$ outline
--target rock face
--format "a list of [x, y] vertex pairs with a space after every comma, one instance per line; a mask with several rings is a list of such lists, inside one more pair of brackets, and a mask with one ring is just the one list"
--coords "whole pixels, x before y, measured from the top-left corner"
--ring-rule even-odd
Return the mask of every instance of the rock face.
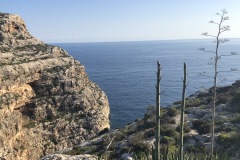
[[48, 155], [45, 157], [41, 159], [44, 160], [97, 160], [99, 159], [95, 156], [86, 154], [80, 155], [76, 155], [72, 156], [60, 154], [51, 154], [53, 155]]
[[20, 159], [28, 159], [32, 160], [39, 159], [41, 156], [79, 144], [95, 136], [102, 131], [110, 128], [109, 121], [109, 106], [107, 96], [96, 84], [89, 80], [82, 65], [61, 48], [48, 45], [30, 35], [23, 21], [19, 16], [5, 13], [0, 13], [0, 104], [0, 155], [1, 159], [13, 160]]

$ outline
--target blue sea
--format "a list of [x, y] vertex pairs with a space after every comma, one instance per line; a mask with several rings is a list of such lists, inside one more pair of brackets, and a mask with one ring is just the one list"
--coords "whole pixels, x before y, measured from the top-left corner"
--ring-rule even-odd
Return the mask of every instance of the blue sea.
[[[205, 89], [213, 85], [213, 66], [211, 65], [213, 54], [200, 51], [198, 49], [204, 46], [206, 50], [214, 50], [214, 43], [210, 40], [169, 40], [167, 41], [149, 41], [127, 42], [110, 42], [88, 43], [69, 43], [53, 44], [63, 48], [71, 55], [78, 60], [84, 65], [90, 79], [99, 85], [105, 92], [109, 98], [111, 113], [110, 115], [112, 128], [119, 128], [136, 119], [143, 117], [147, 107], [155, 104], [155, 91], [157, 61], [160, 62], [162, 69], [161, 91], [163, 91], [161, 98], [161, 106], [166, 107], [172, 103], [181, 99], [183, 70], [184, 61], [187, 65], [188, 78], [187, 95], [190, 95], [199, 90]], [[236, 56], [222, 56], [219, 62], [219, 72], [218, 86], [229, 85], [240, 78], [240, 71], [228, 72], [231, 68], [236, 68], [240, 69], [240, 55]], [[233, 51], [240, 53], [240, 39], [230, 39], [230, 42], [221, 44], [218, 52], [223, 55], [227, 55]]]

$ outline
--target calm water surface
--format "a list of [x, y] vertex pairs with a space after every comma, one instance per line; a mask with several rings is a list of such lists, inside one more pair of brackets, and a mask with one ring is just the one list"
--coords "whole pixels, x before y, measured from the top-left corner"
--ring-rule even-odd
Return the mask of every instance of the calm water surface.
[[[187, 96], [197, 91], [212, 86], [213, 80], [212, 76], [213, 66], [208, 65], [213, 55], [199, 51], [198, 48], [204, 47], [207, 49], [214, 49], [214, 45], [211, 40], [178, 40], [176, 41], [158, 41], [136, 42], [121, 42], [87, 43], [69, 43], [53, 44], [64, 48], [71, 55], [82, 63], [85, 67], [90, 79], [98, 84], [106, 93], [109, 99], [111, 110], [111, 124], [112, 128], [116, 128], [121, 127], [128, 123], [133, 121], [137, 118], [141, 118], [144, 114], [147, 106], [155, 104], [156, 62], [159, 61], [162, 67], [162, 73], [161, 90], [165, 92], [161, 95], [161, 105], [166, 107], [173, 102], [181, 99], [182, 82], [183, 72], [183, 63], [187, 63], [188, 77], [189, 84], [187, 88]], [[219, 70], [225, 71], [234, 68], [240, 68], [240, 56], [225, 56], [219, 62]], [[218, 85], [227, 85], [233, 83], [235, 80], [240, 79], [240, 72], [224, 72], [219, 75]], [[220, 45], [220, 54], [228, 54], [232, 51], [240, 53], [240, 39], [233, 39], [228, 43]], [[212, 77], [202, 76], [198, 76], [203, 71]]]

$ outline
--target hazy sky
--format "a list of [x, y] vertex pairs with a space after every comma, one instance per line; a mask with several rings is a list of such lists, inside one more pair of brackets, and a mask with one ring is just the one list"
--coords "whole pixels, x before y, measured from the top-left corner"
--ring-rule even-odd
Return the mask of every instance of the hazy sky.
[[240, 0], [37, 0], [0, 0], [0, 12], [12, 13], [20, 15], [25, 21], [30, 32], [36, 37], [46, 42], [88, 42], [111, 41], [124, 41], [147, 40], [189, 39], [194, 39], [205, 38], [200, 34], [205, 31], [216, 33], [215, 25], [207, 23], [218, 18], [215, 13], [219, 12], [225, 8], [229, 13], [230, 20], [225, 23], [231, 26], [231, 31], [223, 35], [228, 38], [240, 38]]

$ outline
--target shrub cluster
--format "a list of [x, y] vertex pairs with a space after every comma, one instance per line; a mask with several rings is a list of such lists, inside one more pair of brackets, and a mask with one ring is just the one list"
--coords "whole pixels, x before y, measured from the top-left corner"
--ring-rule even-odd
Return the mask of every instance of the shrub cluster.
[[177, 115], [178, 114], [178, 110], [175, 108], [170, 108], [167, 113], [169, 115], [167, 116], [173, 117]]
[[223, 146], [227, 146], [231, 144], [231, 141], [230, 134], [222, 134], [218, 136], [216, 140], [217, 143], [223, 145]]
[[[184, 132], [184, 133], [188, 133], [192, 130], [191, 129], [187, 123], [184, 124], [184, 130], [183, 128]], [[176, 131], [180, 132], [180, 126], [179, 124], [176, 128]]]
[[137, 134], [132, 137], [128, 140], [129, 142], [129, 146], [133, 149], [130, 151], [136, 154], [141, 154], [148, 155], [151, 149], [149, 145], [143, 141], [144, 137], [145, 136], [141, 133]]
[[167, 136], [163, 136], [161, 139], [161, 143], [168, 145], [173, 145], [175, 142], [176, 141], [172, 138]]
[[167, 125], [163, 125], [163, 127], [162, 125], [160, 129], [161, 131], [160, 132], [161, 136], [176, 137], [177, 136], [177, 132], [176, 132], [175, 128]]
[[206, 121], [202, 120], [194, 120], [193, 122], [192, 120], [193, 126], [193, 128], [197, 130], [200, 135], [208, 133], [211, 131], [211, 122]]
[[231, 102], [230, 104], [231, 106], [231, 110], [232, 112], [236, 112], [240, 113], [240, 92], [238, 92], [234, 97]]

